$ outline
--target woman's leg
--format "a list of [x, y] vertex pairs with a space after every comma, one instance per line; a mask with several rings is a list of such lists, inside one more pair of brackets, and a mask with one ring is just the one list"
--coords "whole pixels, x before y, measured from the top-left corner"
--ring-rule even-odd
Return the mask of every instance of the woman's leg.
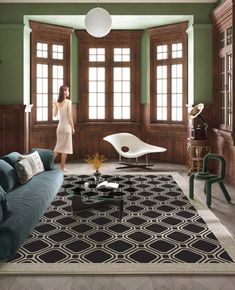
[[59, 153], [54, 151], [53, 153], [54, 159], [57, 157], [58, 154]]
[[66, 153], [62, 153], [61, 156], [61, 168], [64, 172], [65, 170], [65, 166], [67, 155]]

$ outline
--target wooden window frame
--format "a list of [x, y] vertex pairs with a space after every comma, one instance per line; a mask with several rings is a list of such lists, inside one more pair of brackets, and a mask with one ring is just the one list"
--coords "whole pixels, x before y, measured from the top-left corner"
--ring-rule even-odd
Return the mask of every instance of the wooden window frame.
[[[74, 29], [59, 26], [46, 24], [38, 22], [30, 21], [29, 25], [32, 30], [31, 37], [31, 97], [31, 101], [33, 105], [32, 112], [32, 125], [52, 125], [57, 123], [58, 121], [53, 120], [52, 111], [53, 106], [52, 101], [52, 65], [63, 65], [64, 69], [64, 84], [69, 86], [70, 82], [70, 37]], [[36, 67], [38, 63], [43, 64], [48, 64], [48, 121], [38, 121], [36, 118], [37, 103], [36, 98]], [[52, 54], [49, 48], [53, 44], [63, 45], [64, 49], [64, 56], [63, 60], [57, 59], [52, 59], [51, 54]], [[37, 43], [40, 42], [49, 43], [48, 52], [48, 58], [37, 58], [36, 54], [37, 52]]]
[[[138, 122], [140, 119], [140, 41], [143, 31], [141, 30], [112, 30], [107, 36], [100, 38], [95, 38], [91, 36], [85, 31], [76, 30], [79, 44], [78, 50], [79, 60], [79, 97], [79, 120], [85, 122], [123, 122], [121, 123], [130, 122]], [[112, 54], [111, 50], [114, 48], [122, 48], [126, 46], [131, 48], [130, 66], [131, 68], [131, 114], [130, 119], [113, 119], [113, 102], [112, 79], [113, 81], [112, 75], [106, 75], [105, 92], [105, 119], [89, 119], [88, 112], [88, 71], [89, 65], [88, 54], [89, 48], [106, 48], [108, 53], [106, 62], [99, 65], [111, 68], [115, 67], [112, 60]], [[117, 62], [118, 66], [125, 67], [126, 65], [121, 62]], [[95, 62], [98, 67], [100, 62]]]
[[[153, 124], [168, 125], [187, 125], [187, 110], [186, 106], [187, 102], [188, 74], [187, 70], [188, 54], [188, 45], [187, 41], [188, 39], [186, 31], [188, 27], [188, 22], [181, 22], [183, 23], [174, 24], [148, 29], [150, 37], [150, 60], [151, 58], [150, 67], [150, 122]], [[171, 77], [169, 67], [173, 64], [179, 64], [179, 63], [183, 65], [183, 101], [182, 108], [183, 112], [182, 121], [174, 121], [170, 120], [171, 112], [171, 90], [170, 92], [171, 84]], [[156, 103], [156, 94], [157, 90], [156, 81], [156, 70], [157, 64], [167, 65], [167, 83], [170, 84], [167, 88], [167, 98], [168, 102], [167, 109], [167, 120], [157, 120]], [[171, 59], [156, 60], [156, 49], [158, 45], [166, 45], [170, 46], [174, 43], [178, 43], [181, 42], [183, 46], [183, 57], [179, 59], [177, 58]]]

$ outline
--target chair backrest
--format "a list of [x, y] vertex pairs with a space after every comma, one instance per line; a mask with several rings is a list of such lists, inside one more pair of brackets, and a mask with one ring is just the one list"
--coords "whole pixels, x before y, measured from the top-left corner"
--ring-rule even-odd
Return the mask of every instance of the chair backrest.
[[226, 174], [226, 162], [224, 158], [220, 155], [212, 153], [209, 153], [205, 155], [203, 161], [203, 172], [208, 172], [208, 161], [211, 159], [216, 160], [220, 162], [220, 177], [224, 179]]
[[113, 134], [105, 137], [102, 139], [112, 144], [113, 146], [119, 154], [121, 154], [126, 151], [124, 151], [121, 149], [124, 147], [128, 147], [128, 152], [134, 152], [139, 149], [143, 147], [144, 142], [134, 135], [129, 133], [116, 133], [118, 134]]

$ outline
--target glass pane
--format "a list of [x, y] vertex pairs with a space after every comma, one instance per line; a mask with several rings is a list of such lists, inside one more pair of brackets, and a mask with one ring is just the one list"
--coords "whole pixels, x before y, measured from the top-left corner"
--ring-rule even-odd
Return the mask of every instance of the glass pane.
[[229, 27], [227, 30], [227, 45], [233, 44], [232, 43], [232, 27]]
[[129, 62], [130, 60], [130, 48], [114, 48], [114, 61], [117, 62]]
[[89, 67], [89, 79], [90, 81], [95, 80], [96, 80], [96, 68], [94, 67]]
[[97, 68], [98, 80], [101, 81], [105, 81], [105, 68], [101, 67], [99, 68]]
[[47, 58], [48, 56], [48, 44], [46, 43], [37, 43], [36, 50], [36, 54], [38, 58]]
[[123, 93], [122, 96], [122, 102], [123, 106], [130, 106], [130, 93]]
[[114, 111], [112, 112], [114, 112], [114, 116], [112, 117], [115, 119], [121, 119], [122, 115], [121, 114], [121, 107], [114, 107]]
[[97, 82], [97, 92], [103, 92], [101, 93], [105, 92], [105, 82], [101, 81]]
[[157, 94], [157, 105], [158, 107], [162, 107], [163, 105], [163, 95], [161, 94]]
[[127, 68], [123, 68], [122, 71], [122, 79], [125, 80], [130, 80], [130, 68], [129, 67]]
[[122, 104], [122, 97], [121, 93], [114, 93], [114, 106], [121, 106]]
[[98, 119], [104, 119], [105, 117], [105, 112], [104, 107], [99, 107], [97, 108], [98, 114]]
[[58, 59], [62, 60], [63, 58], [63, 45], [57, 45], [53, 44], [52, 47], [52, 58], [54, 59]]
[[130, 82], [128, 81], [123, 81], [122, 84], [123, 84], [122, 87], [122, 91], [125, 92], [130, 92]]
[[89, 107], [89, 119], [96, 119], [97, 118], [96, 107]]
[[182, 58], [183, 54], [182, 47], [182, 43], [175, 43], [177, 44], [172, 44], [172, 58]]
[[97, 90], [97, 83], [93, 81], [90, 81], [89, 84], [89, 92], [96, 92]]
[[122, 68], [120, 67], [114, 67], [113, 71], [114, 73], [114, 77], [113, 75], [114, 79], [115, 80], [121, 80], [122, 78]]
[[97, 102], [96, 93], [89, 93], [89, 106], [97, 106]]
[[104, 108], [105, 104], [105, 94], [103, 93], [99, 93], [97, 94], [98, 100], [98, 102], [99, 106], [103, 106]]
[[37, 121], [43, 121], [42, 110], [42, 108], [41, 107], [37, 107]]
[[123, 107], [122, 112], [122, 119], [130, 119], [130, 107]]
[[162, 98], [163, 106], [166, 107], [167, 105], [167, 95], [166, 94], [162, 94]]
[[103, 48], [89, 48], [89, 61], [92, 62], [90, 61], [100, 62], [104, 62], [105, 60], [105, 49]]
[[122, 82], [120, 81], [114, 81], [114, 92], [121, 92], [122, 90]]
[[177, 106], [177, 94], [172, 94], [172, 105], [173, 107]]
[[168, 57], [168, 46], [166, 45], [158, 45], [157, 48], [156, 57], [158, 60], [167, 59]]

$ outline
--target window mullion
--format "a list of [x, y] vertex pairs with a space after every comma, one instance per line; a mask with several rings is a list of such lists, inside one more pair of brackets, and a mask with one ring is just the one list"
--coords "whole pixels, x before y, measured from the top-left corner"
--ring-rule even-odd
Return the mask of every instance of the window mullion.
[[171, 82], [172, 83], [171, 66], [171, 62], [168, 62], [167, 69], [167, 121], [170, 122], [172, 121], [172, 116], [171, 111], [172, 107], [171, 102], [172, 104], [171, 100], [172, 88]]
[[113, 57], [113, 47], [111, 44], [110, 46], [106, 46], [107, 56], [107, 60], [105, 64], [106, 81], [105, 104], [105, 110], [107, 115], [107, 119], [108, 121], [113, 120], [113, 70], [114, 66]]

